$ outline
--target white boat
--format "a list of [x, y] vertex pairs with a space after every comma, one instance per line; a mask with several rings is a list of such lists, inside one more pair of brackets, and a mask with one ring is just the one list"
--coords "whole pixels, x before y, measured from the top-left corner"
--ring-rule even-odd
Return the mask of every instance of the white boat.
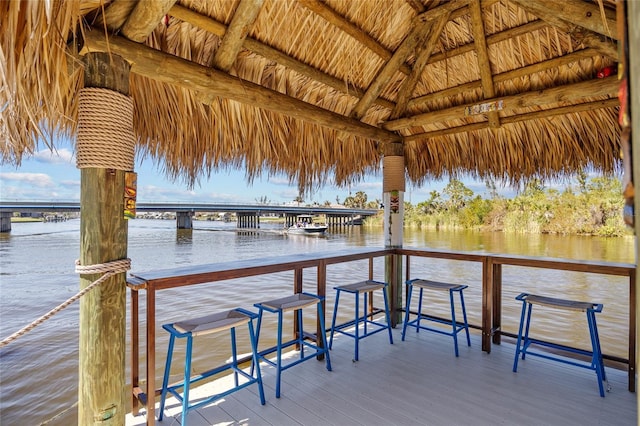
[[313, 223], [313, 216], [309, 215], [299, 215], [295, 224], [287, 229], [287, 233], [292, 234], [299, 234], [318, 235], [316, 236], [324, 235], [328, 227], [326, 224]]

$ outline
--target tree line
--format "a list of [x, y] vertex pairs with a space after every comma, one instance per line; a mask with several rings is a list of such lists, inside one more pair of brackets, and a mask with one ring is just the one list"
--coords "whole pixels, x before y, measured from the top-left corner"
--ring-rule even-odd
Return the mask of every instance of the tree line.
[[[514, 198], [501, 197], [496, 191], [495, 184], [487, 183], [490, 195], [489, 200], [477, 195], [457, 179], [452, 179], [442, 191], [431, 191], [428, 199], [413, 205], [405, 201], [405, 214], [404, 219], [406, 227], [423, 228], [473, 229], [525, 233], [543, 233], [612, 236], [632, 235], [632, 231], [625, 225], [622, 216], [624, 201], [622, 194], [622, 182], [614, 177], [600, 177], [588, 178], [585, 172], [577, 175], [577, 184], [567, 187], [562, 191], [544, 186], [539, 179], [530, 180]], [[367, 224], [376, 225], [383, 221], [382, 215], [367, 220]]]

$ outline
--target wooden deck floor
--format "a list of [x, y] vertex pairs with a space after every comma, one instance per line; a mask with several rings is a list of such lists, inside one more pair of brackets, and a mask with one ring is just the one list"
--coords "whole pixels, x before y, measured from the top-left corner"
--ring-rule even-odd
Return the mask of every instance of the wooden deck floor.
[[[422, 331], [408, 330], [406, 341], [401, 341], [401, 329], [394, 331], [394, 344], [390, 345], [386, 333], [378, 333], [361, 341], [359, 362], [353, 362], [353, 340], [344, 336], [336, 336], [331, 354], [333, 371], [327, 372], [323, 362], [310, 360], [283, 372], [281, 399], [275, 399], [275, 375], [272, 366], [262, 367], [267, 405], [260, 405], [256, 386], [251, 386], [189, 414], [189, 426], [216, 425], [420, 425], [608, 425], [637, 425], [636, 394], [628, 392], [626, 372], [607, 367], [606, 374], [612, 389], [603, 399], [599, 396], [596, 375], [591, 371], [531, 356], [519, 363], [518, 373], [511, 372], [515, 347], [511, 342], [493, 346], [491, 354], [481, 352], [479, 334], [472, 332], [472, 346], [468, 347], [461, 341], [459, 358], [454, 358], [452, 337]], [[180, 425], [180, 408], [175, 399], [169, 399], [161, 425]], [[214, 382], [192, 390], [192, 397], [213, 393]], [[145, 425], [146, 417], [127, 415], [126, 425]]]

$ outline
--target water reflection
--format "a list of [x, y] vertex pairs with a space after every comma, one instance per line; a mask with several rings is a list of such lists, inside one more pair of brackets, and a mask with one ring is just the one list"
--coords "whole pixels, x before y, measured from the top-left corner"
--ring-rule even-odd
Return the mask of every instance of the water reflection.
[[[383, 227], [335, 227], [323, 238], [285, 236], [280, 225], [262, 223], [260, 231], [246, 233], [236, 232], [234, 223], [194, 221], [194, 230], [177, 230], [174, 221], [152, 220], [136, 220], [129, 223], [128, 255], [132, 260], [132, 273], [183, 266], [300, 253], [324, 252], [354, 247], [383, 248]], [[5, 337], [78, 292], [79, 279], [74, 272], [74, 262], [79, 256], [79, 220], [58, 223], [14, 224], [10, 235], [0, 235], [0, 266], [3, 274], [0, 280], [0, 333]], [[1, 352], [0, 377], [1, 424], [39, 424], [77, 401], [78, 349], [78, 305], [74, 304], [17, 342], [17, 346]], [[606, 353], [625, 357], [627, 349], [629, 287], [627, 278], [530, 268], [503, 267], [503, 326], [506, 331], [517, 332], [521, 305], [513, 299], [520, 292], [533, 290], [544, 294], [573, 296], [603, 303], [604, 311], [598, 316], [601, 344]], [[635, 263], [634, 239], [490, 233], [467, 231], [432, 231], [405, 229], [404, 246], [491, 253], [538, 256]], [[187, 308], [192, 316], [240, 306], [250, 308], [257, 302], [290, 294], [293, 288], [293, 272], [286, 272], [164, 291], [157, 293], [157, 323], [161, 324], [183, 317]], [[470, 285], [464, 292], [470, 323], [481, 324], [481, 264], [469, 262], [411, 258], [412, 277], [433, 278]], [[535, 331], [574, 342], [589, 342], [583, 318], [553, 315], [539, 316]], [[327, 266], [327, 306], [332, 309], [335, 293], [332, 287], [368, 275], [368, 260]], [[168, 336], [160, 331], [157, 337], [157, 377], [161, 377]], [[303, 282], [305, 291], [316, 290], [316, 269], [304, 269]], [[434, 315], [448, 315], [448, 300], [433, 301]], [[374, 260], [374, 279], [384, 279], [384, 258]], [[72, 410], [56, 424], [77, 424], [76, 413]], [[274, 334], [275, 325], [265, 325], [265, 335]], [[145, 314], [145, 293], [141, 297], [141, 316]], [[205, 364], [212, 361], [196, 357], [193, 362]], [[343, 321], [350, 309], [345, 306]]]
[[193, 229], [177, 229], [176, 232], [176, 243], [179, 245], [190, 244], [188, 245], [192, 244], [193, 240]]

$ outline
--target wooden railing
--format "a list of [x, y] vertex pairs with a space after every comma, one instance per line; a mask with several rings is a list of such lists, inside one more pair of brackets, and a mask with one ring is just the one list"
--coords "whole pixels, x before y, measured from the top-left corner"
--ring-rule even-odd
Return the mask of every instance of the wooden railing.
[[[334, 252], [303, 254], [192, 266], [133, 274], [128, 278], [127, 283], [131, 291], [131, 378], [133, 390], [132, 410], [134, 414], [138, 413], [140, 401], [145, 402], [147, 410], [147, 424], [155, 424], [156, 373], [156, 293], [161, 290], [173, 288], [287, 271], [294, 271], [292, 293], [302, 292], [303, 269], [315, 267], [317, 274], [317, 295], [326, 296], [327, 272], [328, 265], [369, 259], [368, 279], [373, 279], [373, 259], [383, 257], [390, 259], [389, 265], [393, 265], [397, 256], [404, 256], [406, 277], [411, 278], [411, 257], [446, 259], [478, 263], [482, 265], [482, 324], [473, 326], [482, 330], [482, 350], [489, 353], [492, 344], [499, 344], [503, 333], [501, 329], [502, 319], [502, 265], [509, 265], [629, 277], [629, 314], [628, 359], [622, 361], [628, 364], [628, 391], [635, 391], [635, 325], [636, 321], [635, 288], [636, 265], [630, 264], [620, 264], [540, 258], [409, 248], [389, 249], [353, 249]], [[139, 369], [140, 345], [139, 291], [146, 291], [146, 389], [141, 389]], [[391, 274], [390, 286], [392, 317], [398, 319], [403, 308], [401, 288], [403, 284], [393, 277], [398, 275]]]

